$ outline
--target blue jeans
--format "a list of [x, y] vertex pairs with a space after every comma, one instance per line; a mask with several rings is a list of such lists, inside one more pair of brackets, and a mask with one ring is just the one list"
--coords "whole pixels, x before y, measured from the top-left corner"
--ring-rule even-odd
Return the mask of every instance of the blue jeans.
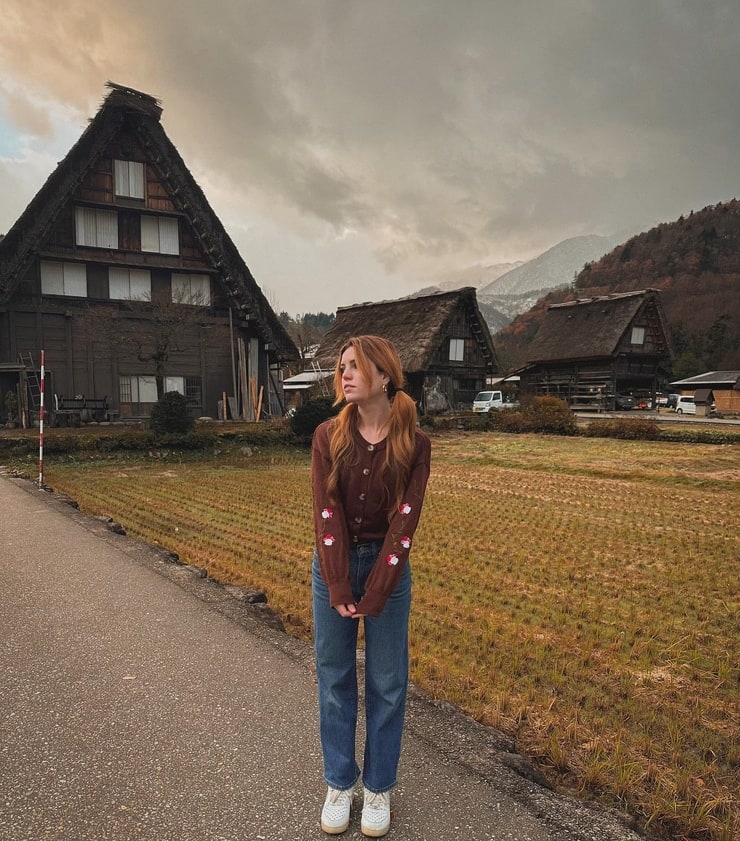
[[[411, 600], [411, 570], [408, 564], [379, 617], [365, 617], [361, 620], [343, 617], [329, 605], [328, 589], [321, 576], [317, 554], [314, 553], [312, 573], [314, 631], [318, 684], [320, 732], [324, 762], [324, 779], [329, 786], [339, 789], [352, 788], [361, 774], [355, 756], [355, 737], [358, 712], [358, 697], [356, 652], [359, 621], [364, 621], [365, 641], [365, 699], [366, 737], [362, 775], [364, 786], [372, 792], [385, 792], [396, 786], [404, 720], [408, 677], [408, 622]], [[350, 551], [350, 567], [352, 590], [358, 602], [363, 594], [365, 584], [382, 546], [379, 541], [360, 545]]]

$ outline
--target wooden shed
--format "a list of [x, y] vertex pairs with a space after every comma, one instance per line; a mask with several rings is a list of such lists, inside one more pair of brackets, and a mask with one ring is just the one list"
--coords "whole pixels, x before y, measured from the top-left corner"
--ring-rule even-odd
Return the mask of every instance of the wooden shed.
[[645, 397], [648, 405], [654, 405], [659, 381], [664, 373], [663, 367], [671, 358], [669, 336], [658, 290], [650, 289], [636, 292], [614, 294], [552, 305], [547, 310], [545, 318], [527, 351], [527, 364], [520, 372], [520, 400], [549, 394], [564, 399], [575, 409], [612, 410], [619, 406], [624, 395]]
[[21, 362], [30, 382], [39, 374], [39, 350], [45, 350], [48, 379], [45, 390], [58, 400], [103, 400], [111, 416], [145, 417], [165, 390], [184, 393], [194, 415], [217, 416], [225, 394], [239, 397], [239, 415], [253, 420], [259, 406], [264, 414], [283, 415], [282, 371], [285, 365], [300, 358], [297, 349], [160, 123], [162, 108], [153, 96], [108, 82], [109, 91], [95, 117], [0, 243], [0, 364], [5, 363], [0, 388], [15, 386], [29, 403], [29, 416], [37, 409], [36, 397], [8, 367]]
[[697, 388], [694, 394], [694, 401], [696, 408], [696, 414], [699, 416], [709, 417], [712, 413], [712, 407], [714, 406], [715, 400], [712, 389], [708, 388]]
[[478, 306], [474, 287], [466, 287], [459, 290], [374, 303], [365, 303], [338, 309], [334, 323], [325, 336], [316, 355], [322, 368], [332, 370], [342, 344], [351, 336], [373, 334], [391, 340], [398, 349], [407, 381], [407, 389], [423, 412], [438, 412], [452, 409], [469, 408], [476, 393], [485, 387], [486, 379], [498, 374], [498, 365], [490, 332]]

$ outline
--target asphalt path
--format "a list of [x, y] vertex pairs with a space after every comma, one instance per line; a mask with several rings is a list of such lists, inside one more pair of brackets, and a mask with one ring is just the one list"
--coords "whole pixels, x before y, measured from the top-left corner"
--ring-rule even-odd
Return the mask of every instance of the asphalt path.
[[[312, 648], [275, 628], [262, 608], [247, 603], [241, 590], [216, 584], [197, 570], [177, 563], [167, 552], [116, 533], [116, 525], [82, 514], [65, 499], [0, 471], [0, 840], [5, 841], [291, 841], [328, 838], [317, 825], [323, 793]], [[639, 837], [620, 816], [549, 790], [531, 766], [500, 733], [476, 724], [451, 707], [435, 704], [411, 686], [404, 747], [389, 839], [423, 841], [505, 841], [634, 841]], [[344, 839], [361, 839], [357, 809]]]

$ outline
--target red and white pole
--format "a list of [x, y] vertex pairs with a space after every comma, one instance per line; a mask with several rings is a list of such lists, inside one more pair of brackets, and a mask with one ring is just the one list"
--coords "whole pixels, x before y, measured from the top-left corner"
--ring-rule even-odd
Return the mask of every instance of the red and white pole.
[[40, 490], [43, 486], [43, 458], [44, 436], [44, 427], [45, 409], [44, 405], [45, 383], [45, 353], [43, 349], [40, 352], [40, 403], [39, 426], [39, 469], [38, 486]]

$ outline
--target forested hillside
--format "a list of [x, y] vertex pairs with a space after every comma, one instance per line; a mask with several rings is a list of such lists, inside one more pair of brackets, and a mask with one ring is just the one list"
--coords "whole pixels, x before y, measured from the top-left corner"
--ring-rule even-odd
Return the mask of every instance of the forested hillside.
[[527, 362], [527, 347], [536, 333], [547, 306], [553, 303], [613, 293], [653, 288], [660, 290], [675, 353], [672, 376], [676, 378], [698, 374], [708, 370], [740, 369], [740, 202], [735, 200], [694, 212], [671, 223], [663, 223], [648, 231], [633, 237], [594, 263], [586, 264], [571, 288], [553, 291], [495, 335], [494, 340], [503, 366], [508, 372]]

